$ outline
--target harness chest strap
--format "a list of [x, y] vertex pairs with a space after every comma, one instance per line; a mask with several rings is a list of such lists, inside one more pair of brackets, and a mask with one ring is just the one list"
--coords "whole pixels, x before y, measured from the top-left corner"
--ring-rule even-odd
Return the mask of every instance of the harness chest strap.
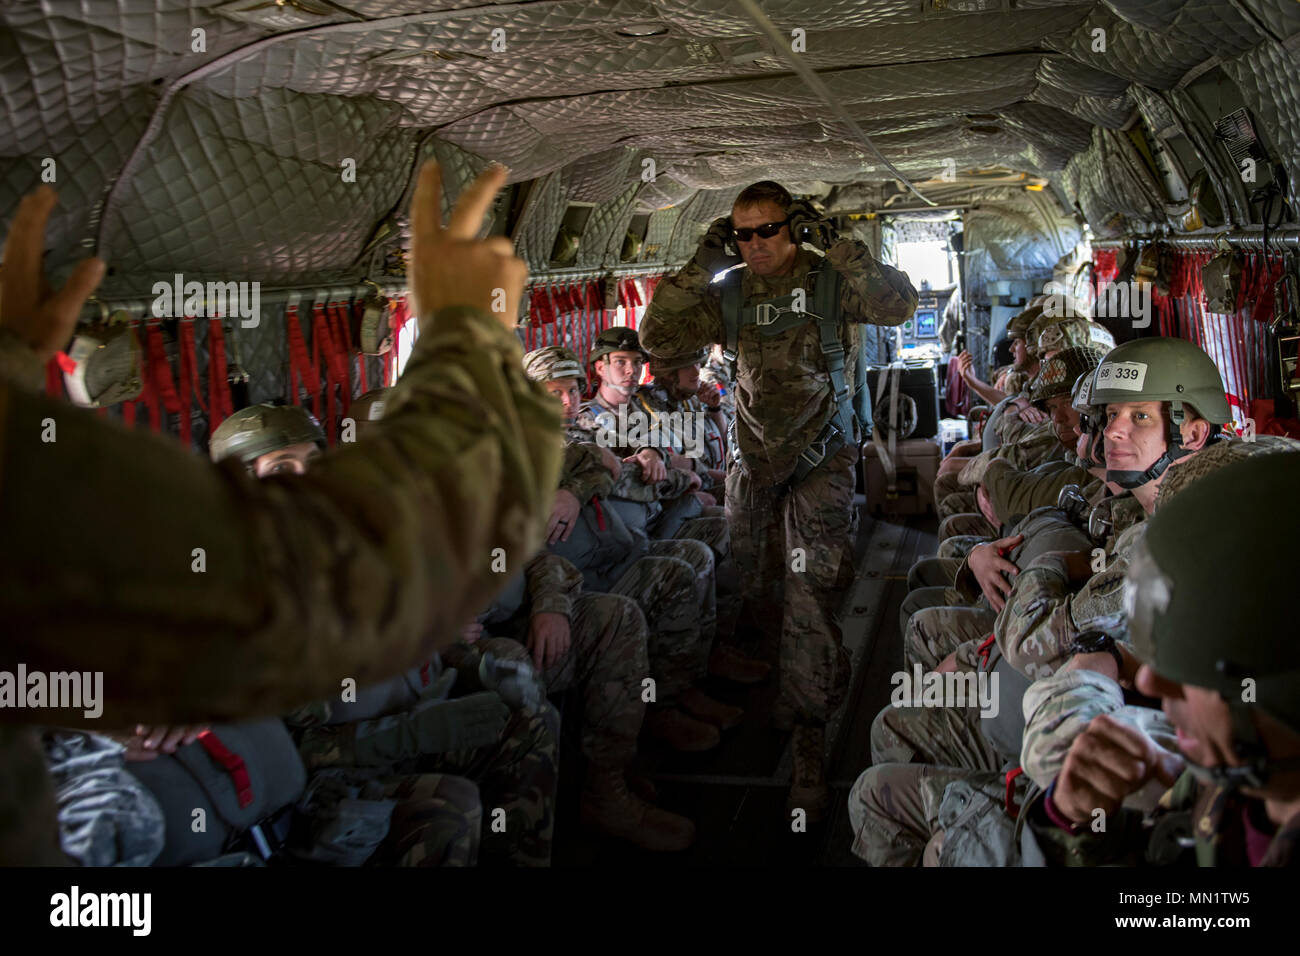
[[[820, 345], [826, 364], [835, 410], [812, 445], [801, 454], [791, 485], [797, 483], [826, 458], [834, 455], [852, 436], [855, 416], [852, 404], [852, 393], [845, 379], [846, 355], [840, 336], [841, 317], [841, 275], [823, 260], [810, 272], [813, 306], [811, 311], [796, 308], [796, 290], [785, 296], [745, 306], [742, 300], [742, 279], [739, 270], [721, 284], [721, 307], [725, 337], [724, 355], [729, 362], [736, 360], [741, 326], [756, 325], [761, 335], [773, 336], [813, 320], [817, 322]], [[733, 444], [738, 461], [739, 448]]]

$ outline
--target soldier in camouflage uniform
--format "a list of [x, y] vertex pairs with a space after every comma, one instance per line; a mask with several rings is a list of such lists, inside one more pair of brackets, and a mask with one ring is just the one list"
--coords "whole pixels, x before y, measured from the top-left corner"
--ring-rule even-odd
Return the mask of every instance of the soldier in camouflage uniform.
[[[839, 238], [809, 204], [795, 205], [783, 186], [767, 182], [752, 185], [738, 195], [731, 215], [712, 224], [690, 264], [659, 285], [641, 326], [644, 344], [653, 355], [678, 355], [715, 343], [725, 343], [737, 356], [736, 466], [727, 473], [726, 506], [732, 545], [755, 620], [770, 626], [780, 620], [781, 695], [798, 722], [793, 745], [795, 762], [790, 804], [816, 819], [827, 809], [828, 793], [824, 778], [824, 726], [845, 696], [851, 669], [836, 617], [843, 590], [852, 577], [850, 528], [858, 446], [849, 403], [856, 370], [855, 324], [899, 325], [913, 313], [918, 298], [906, 275], [875, 260], [861, 242]], [[816, 321], [800, 314], [817, 302], [816, 282], [823, 282], [823, 294], [840, 282], [838, 297]], [[806, 231], [821, 235], [827, 248], [824, 259], [796, 245]], [[747, 267], [714, 286], [713, 277], [742, 259]], [[778, 321], [758, 326], [758, 303]], [[821, 329], [833, 323], [838, 341], [822, 338]], [[845, 383], [842, 390], [830, 386], [834, 378]], [[735, 241], [739, 258], [726, 250]]]
[[[413, 204], [411, 276], [421, 334], [387, 411], [389, 429], [373, 441], [327, 454], [291, 493], [280, 480], [251, 481], [241, 468], [214, 468], [165, 438], [121, 428], [38, 394], [47, 360], [68, 341], [83, 303], [104, 272], [101, 260], [83, 262], [57, 295], [42, 291], [41, 257], [46, 220], [56, 200], [48, 186], [22, 200], [6, 246], [0, 313], [0, 443], [4, 448], [0, 524], [5, 528], [0, 615], [7, 623], [3, 668], [22, 660], [32, 670], [104, 671], [104, 724], [209, 722], [279, 712], [336, 691], [345, 676], [365, 686], [416, 662], [484, 605], [503, 583], [489, 566], [493, 547], [517, 562], [536, 549], [560, 464], [559, 422], [550, 398], [522, 374], [513, 323], [527, 268], [499, 243], [474, 239], [506, 174], [490, 169], [460, 197], [446, 230], [440, 225], [438, 167], [422, 169]], [[0, 771], [8, 784], [0, 798], [0, 862], [60, 862], [50, 781], [33, 735], [14, 724], [35, 716], [27, 710], [0, 709]], [[82, 726], [86, 719], [78, 708], [41, 712], [43, 723]], [[132, 500], [128, 523], [117, 522], [103, 501]], [[505, 318], [490, 312], [501, 288], [508, 294]], [[204, 573], [195, 573], [196, 548], [203, 548]]]
[[[549, 864], [558, 753], [559, 716], [547, 707], [509, 720], [505, 705], [495, 693], [475, 694], [452, 701], [430, 700], [416, 711], [411, 711], [433, 685], [426, 662], [422, 692], [401, 694], [402, 678], [387, 682], [386, 707], [336, 707], [329, 701], [297, 711], [285, 720], [296, 731], [300, 753], [310, 772], [329, 771], [359, 789], [374, 781], [373, 798], [398, 800], [383, 857], [403, 865], [442, 865], [443, 860], [482, 853], [484, 862], [543, 866]], [[318, 422], [302, 407], [259, 405], [237, 411], [213, 430], [208, 451], [214, 463], [235, 459], [256, 477], [304, 473], [327, 445]], [[480, 792], [492, 808], [504, 808], [508, 822], [504, 835], [485, 826], [478, 796]], [[468, 784], [475, 792], [472, 804], [455, 801]], [[369, 423], [370, 410], [384, 408], [373, 400], [359, 411]], [[472, 824], [483, 833], [465, 841]], [[470, 780], [451, 776], [463, 772]]]
[[[1290, 451], [1238, 462], [1202, 479], [1174, 501], [1162, 502], [1133, 553], [1126, 583], [1127, 627], [1139, 666], [1133, 679], [1142, 694], [1163, 699], [1184, 759], [1176, 759], [1126, 722], [1103, 716], [1091, 721], [1073, 741], [1052, 784], [1025, 812], [1025, 821], [1046, 861], [1070, 865], [1109, 863], [1192, 863], [1203, 866], [1293, 866], [1300, 837], [1300, 654], [1294, 641], [1276, 639], [1292, 630], [1290, 554], [1300, 529], [1300, 511], [1273, 506], [1293, 494], [1300, 455]], [[1173, 786], [1146, 815], [1131, 806], [1130, 796], [1158, 784]], [[1221, 520], [1221, 507], [1226, 500], [1237, 501], [1231, 520]], [[1258, 555], [1257, 563], [1223, 559], [1241, 554]], [[1223, 601], [1222, 593], [1250, 595], [1247, 601]]]
[[572, 562], [582, 572], [587, 589], [627, 596], [635, 600], [647, 619], [650, 672], [656, 683], [655, 705], [647, 713], [646, 730], [676, 749], [690, 751], [709, 750], [720, 742], [719, 730], [736, 726], [744, 711], [717, 702], [691, 685], [705, 675], [716, 618], [716, 602], [714, 553], [704, 542], [684, 538], [668, 541], [647, 539], [648, 514], [675, 477], [692, 477], [677, 469], [668, 470], [666, 480], [652, 484], [642, 480], [640, 461], [625, 461], [593, 442], [591, 430], [573, 424], [568, 416], [577, 414], [579, 383], [586, 381], [576, 357], [567, 349], [552, 346], [530, 352], [525, 358], [526, 374], [546, 387], [563, 405], [567, 421], [565, 465], [550, 522], [548, 549]]
[[720, 411], [724, 417], [725, 426], [723, 430], [724, 439], [729, 432], [736, 413], [735, 398], [735, 376], [733, 363], [729, 362], [722, 354], [722, 346], [716, 343], [709, 351], [707, 360], [700, 370], [700, 378], [701, 382], [700, 397], [708, 408]]

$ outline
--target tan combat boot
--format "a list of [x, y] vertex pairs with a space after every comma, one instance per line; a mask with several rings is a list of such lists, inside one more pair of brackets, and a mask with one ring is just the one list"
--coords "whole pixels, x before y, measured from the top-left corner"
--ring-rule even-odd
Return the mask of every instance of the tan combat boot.
[[765, 681], [771, 672], [771, 665], [765, 662], [745, 655], [735, 647], [719, 643], [715, 647], [710, 656], [708, 664], [708, 671], [711, 675], [742, 684], [756, 684]]
[[787, 813], [803, 808], [808, 823], [821, 822], [829, 806], [829, 791], [825, 778], [824, 754], [825, 746], [825, 726], [821, 724], [795, 724], [792, 741], [793, 771], [791, 788], [787, 805]]
[[720, 744], [721, 736], [717, 727], [694, 718], [674, 707], [657, 706], [647, 709], [643, 730], [652, 737], [668, 744], [672, 749], [687, 752], [698, 752], [710, 750]]
[[655, 807], [629, 792], [622, 769], [600, 769], [591, 767], [580, 803], [580, 819], [583, 825], [604, 834], [626, 840], [643, 849], [658, 852], [676, 852], [688, 848], [695, 839], [695, 826], [689, 819]]
[[712, 724], [722, 730], [732, 729], [741, 723], [744, 713], [742, 708], [727, 705], [707, 696], [697, 688], [692, 687], [683, 692], [680, 699], [680, 708], [696, 719]]

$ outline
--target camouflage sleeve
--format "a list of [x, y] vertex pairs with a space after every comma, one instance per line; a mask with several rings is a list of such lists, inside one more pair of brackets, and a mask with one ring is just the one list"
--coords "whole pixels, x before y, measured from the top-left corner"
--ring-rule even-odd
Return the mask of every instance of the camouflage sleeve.
[[1060, 771], [1073, 740], [1083, 732], [1096, 716], [1108, 715], [1143, 732], [1159, 747], [1176, 754], [1176, 737], [1174, 729], [1161, 710], [1126, 705], [1120, 684], [1105, 675], [1088, 669], [1062, 670], [1031, 684], [1024, 695], [1023, 708], [1026, 723], [1020, 761], [1026, 774], [1042, 787], [1047, 787]]
[[653, 483], [643, 481], [640, 463], [633, 462], [624, 462], [621, 476], [613, 485], [611, 495], [648, 504], [658, 500], [675, 498], [686, 492], [690, 486], [692, 473], [677, 468], [668, 468], [666, 479]]
[[982, 482], [991, 504], [998, 516], [1004, 521], [1017, 514], [1027, 514], [1037, 508], [1055, 505], [1061, 488], [1068, 484], [1088, 482], [1090, 477], [1085, 469], [1078, 467], [1059, 468], [1043, 473], [1015, 468], [1010, 462], [1000, 459], [986, 469]]
[[0, 380], [10, 382], [15, 386], [35, 392], [41, 390], [43, 385], [44, 367], [30, 345], [9, 329], [0, 328]]
[[708, 291], [713, 278], [692, 259], [677, 275], [663, 281], [657, 286], [652, 300], [639, 326], [641, 345], [650, 352], [661, 355], [673, 355], [693, 351], [725, 340], [720, 301], [717, 296]]
[[530, 614], [549, 612], [571, 616], [573, 602], [580, 596], [583, 582], [582, 574], [572, 563], [560, 556], [543, 550], [525, 566], [528, 593], [530, 600]]
[[1122, 611], [1123, 582], [1128, 563], [1121, 557], [1108, 556], [1106, 569], [1094, 574], [1077, 593], [1071, 589], [1063, 560], [1052, 552], [1037, 557], [1016, 577], [1012, 593], [998, 617], [995, 627], [999, 646], [1012, 665], [1033, 680], [1050, 675], [1068, 659], [1073, 641], [1093, 618]]
[[607, 496], [613, 486], [613, 477], [605, 466], [597, 446], [586, 443], [571, 443], [565, 446], [563, 465], [559, 487], [569, 491], [581, 502], [586, 502], [596, 495]]
[[[553, 399], [523, 375], [518, 339], [487, 314], [460, 307], [441, 311], [420, 335], [381, 426], [366, 442], [326, 453], [307, 476], [256, 481], [232, 463], [214, 467], [167, 438], [122, 429], [87, 412], [0, 384], [0, 521], [8, 545], [0, 551], [0, 611], [7, 633], [4, 663], [24, 661], [30, 670], [100, 672], [103, 676], [103, 724], [218, 721], [277, 714], [337, 692], [346, 677], [365, 687], [415, 664], [486, 605], [505, 580], [492, 569], [498, 558], [520, 563], [537, 549], [558, 477], [562, 449], [560, 421]], [[82, 709], [42, 711], [41, 722], [84, 726]], [[0, 719], [32, 719], [27, 711], [3, 708]], [[57, 441], [42, 441], [47, 418], [57, 427]]]
[[844, 314], [850, 321], [889, 326], [900, 325], [914, 313], [918, 300], [917, 292], [906, 274], [875, 259], [862, 241], [849, 239], [841, 239], [831, 245], [826, 254], [827, 261], [845, 278], [841, 296], [841, 304]]

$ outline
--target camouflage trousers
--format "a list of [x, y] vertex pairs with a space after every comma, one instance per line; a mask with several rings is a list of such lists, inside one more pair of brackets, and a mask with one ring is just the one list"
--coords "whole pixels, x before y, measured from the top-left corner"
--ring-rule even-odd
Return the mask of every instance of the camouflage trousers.
[[[962, 469], [957, 469], [940, 474], [936, 478], [933, 491], [936, 504], [936, 512], [941, 519], [953, 513], [973, 510], [975, 506], [974, 492], [961, 485], [958, 479]], [[962, 507], [962, 502], [969, 501], [969, 506]]]
[[[920, 663], [926, 671], [934, 670], [944, 658], [951, 654], [967, 655], [966, 646], [971, 641], [982, 642], [992, 633], [998, 615], [983, 606], [961, 606], [932, 604], [917, 609], [910, 617], [904, 631], [904, 666], [909, 669], [916, 663]], [[940, 589], [921, 589], [920, 594], [927, 596]]]
[[705, 508], [702, 516], [686, 521], [674, 536], [678, 539], [693, 539], [707, 544], [714, 553], [714, 577], [716, 601], [716, 640], [733, 644], [741, 606], [740, 579], [738, 567], [731, 551], [730, 536], [724, 507], [714, 506]]
[[716, 627], [716, 603], [713, 550], [700, 541], [685, 539], [649, 541], [649, 554], [637, 560], [614, 585], [610, 593], [631, 598], [645, 615], [649, 672], [655, 681], [655, 702], [670, 703], [694, 682], [706, 675], [708, 655]]
[[478, 860], [482, 822], [482, 812], [478, 789], [472, 781], [462, 777], [439, 774], [416, 774], [382, 779], [383, 797], [396, 801], [388, 835], [369, 864], [381, 866], [475, 866]]
[[[641, 698], [642, 682], [651, 671], [647, 655], [647, 630], [644, 616], [634, 600], [624, 596], [605, 594], [584, 594], [574, 603], [570, 621], [571, 646], [564, 656], [541, 674], [549, 694], [576, 689], [584, 699], [581, 738], [584, 755], [598, 768], [624, 768], [633, 760], [646, 706]], [[479, 642], [477, 648], [503, 659], [528, 659], [532, 657], [521, 643], [505, 638], [492, 638]]]
[[951, 513], [940, 522], [937, 536], [941, 542], [956, 536], [971, 536], [988, 539], [997, 537], [999, 532], [976, 508]]
[[728, 471], [726, 501], [732, 547], [741, 577], [742, 592], [757, 621], [771, 628], [781, 621], [779, 642], [781, 694], [796, 716], [824, 722], [837, 710], [847, 693], [852, 661], [843, 647], [838, 614], [846, 588], [853, 580], [852, 543], [852, 508], [858, 448], [850, 442], [782, 496], [767, 480], [752, 478], [738, 466]]
[[859, 775], [848, 796], [848, 810], [854, 837], [851, 852], [875, 867], [930, 866], [939, 865], [944, 835], [940, 822], [940, 809], [949, 786], [960, 781], [986, 790], [1003, 787], [1003, 774], [989, 771], [972, 771], [940, 766], [890, 763], [871, 767]]
[[[483, 811], [479, 856], [481, 864], [549, 866], [554, 824], [554, 806], [558, 774], [559, 714], [545, 702], [537, 713], [512, 712], [497, 744], [439, 754], [409, 754], [391, 767], [391, 776], [440, 774], [466, 777], [478, 785]], [[342, 749], [335, 737], [348, 733], [344, 724], [310, 728], [302, 737], [298, 748], [309, 770], [337, 765]], [[406, 745], [407, 733], [399, 721], [387, 720], [366, 738], [379, 753], [400, 753]]]
[[940, 542], [937, 556], [944, 558], [964, 560], [975, 546], [992, 540], [991, 536], [961, 534], [950, 536]]
[[927, 587], [950, 587], [954, 584], [957, 573], [962, 563], [962, 558], [941, 556], [937, 557], [922, 558], [913, 564], [909, 570], [907, 581], [909, 590]]

